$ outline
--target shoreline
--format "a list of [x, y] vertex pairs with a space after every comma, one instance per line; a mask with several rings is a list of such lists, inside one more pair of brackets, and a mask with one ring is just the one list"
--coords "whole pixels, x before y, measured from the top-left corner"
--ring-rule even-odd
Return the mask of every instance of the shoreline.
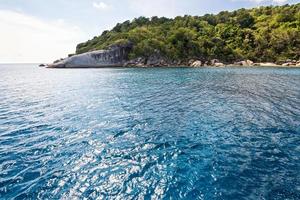
[[[217, 59], [207, 60], [209, 61], [204, 61], [192, 59], [188, 61], [172, 61], [164, 59], [160, 57], [153, 59], [146, 59], [141, 57], [136, 59], [130, 60], [122, 60], [118, 62], [110, 61], [97, 58], [93, 57], [92, 54], [84, 54], [59, 60], [51, 64], [40, 64], [39, 67], [54, 68], [68, 68], [72, 69], [81, 68], [163, 68], [161, 67], [170, 68], [195, 68], [214, 67], [218, 68], [233, 67], [239, 68], [240, 67], [266, 67], [289, 68], [300, 68], [300, 60], [289, 60], [277, 62], [254, 62], [250, 60], [246, 60], [231, 62], [223, 62]], [[99, 54], [102, 55], [102, 52]]]
[[40, 64], [39, 67], [56, 68], [85, 68], [126, 67], [138, 67], [142, 68], [153, 67], [192, 67], [196, 68], [205, 67], [269, 67], [300, 67], [300, 59], [291, 59], [272, 61], [253, 61], [249, 59], [240, 59], [228, 61], [220, 59], [214, 58], [215, 59], [207, 58], [195, 58], [177, 59], [173, 59], [167, 58], [159, 54], [149, 56], [145, 56], [137, 57], [133, 59], [128, 59], [128, 46], [115, 46], [108, 50], [101, 50], [93, 51], [81, 54], [73, 55], [66, 58], [62, 58], [53, 62], [52, 64]]
[[275, 66], [240, 66], [230, 65], [226, 65], [221, 67], [213, 66], [203, 66], [199, 67], [185, 66], [97, 66], [91, 66], [73, 67], [66, 67], [62, 68], [50, 67], [46, 67], [44, 68], [51, 69], [122, 69], [139, 68], [144, 69], [151, 68], [183, 68], [190, 69], [213, 68], [217, 69], [234, 68], [280, 68], [285, 69], [283, 68], [290, 69], [300, 69], [300, 66], [283, 66], [279, 65]]
[[200, 58], [176, 60], [168, 59], [160, 55], [155, 55], [148, 57], [138, 57], [134, 59], [128, 59], [125, 54], [121, 56], [121, 52], [124, 51], [124, 47], [116, 47], [111, 50], [105, 50], [94, 51], [82, 54], [75, 55], [62, 59], [57, 60], [50, 64], [40, 64], [39, 67], [56, 68], [87, 68], [126, 67], [138, 67], [142, 68], [153, 67], [190, 67], [194, 68], [207, 67], [292, 67], [300, 67], [300, 60], [289, 59], [280, 61], [275, 61], [255, 62], [249, 59], [232, 61], [225, 61], [217, 59], [206, 59]]

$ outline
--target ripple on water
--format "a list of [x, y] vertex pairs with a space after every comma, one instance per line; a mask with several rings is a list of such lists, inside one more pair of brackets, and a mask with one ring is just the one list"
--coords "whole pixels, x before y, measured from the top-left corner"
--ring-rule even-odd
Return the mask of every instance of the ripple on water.
[[214, 68], [192, 69], [123, 69], [50, 70], [28, 66], [0, 66], [0, 199], [7, 199], [97, 199], [300, 199], [300, 136], [300, 69], [253, 68], [237, 69], [232, 68], [218, 69]]

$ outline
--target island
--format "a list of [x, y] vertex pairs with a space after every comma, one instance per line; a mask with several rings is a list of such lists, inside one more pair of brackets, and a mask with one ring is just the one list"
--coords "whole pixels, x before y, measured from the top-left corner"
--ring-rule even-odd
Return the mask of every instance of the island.
[[270, 6], [247, 9], [241, 9], [231, 12], [227, 11], [223, 11], [215, 15], [211, 14], [207, 14], [203, 16], [179, 16], [172, 19], [164, 17], [151, 17], [153, 18], [140, 17], [133, 20], [117, 24], [112, 30], [108, 30], [88, 41], [77, 45], [76, 53], [47, 65], [50, 68], [72, 68], [105, 67], [166, 67], [187, 66], [194, 67], [213, 66], [217, 67], [230, 66], [269, 66], [300, 67], [300, 3], [296, 4], [279, 6]]

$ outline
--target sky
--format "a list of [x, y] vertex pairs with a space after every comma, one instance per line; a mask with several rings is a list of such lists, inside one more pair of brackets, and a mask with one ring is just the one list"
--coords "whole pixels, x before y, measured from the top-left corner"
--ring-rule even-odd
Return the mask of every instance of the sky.
[[75, 52], [76, 46], [78, 44], [99, 35], [105, 30], [113, 28], [116, 23], [131, 20], [136, 17], [143, 16], [149, 17], [156, 16], [174, 17], [180, 15], [203, 15], [209, 13], [217, 13], [224, 10], [230, 11], [241, 8], [250, 8], [265, 5], [278, 5], [299, 3], [300, 0], [42, 0], [0, 0], [0, 63], [49, 63], [59, 58], [65, 57], [69, 54]]

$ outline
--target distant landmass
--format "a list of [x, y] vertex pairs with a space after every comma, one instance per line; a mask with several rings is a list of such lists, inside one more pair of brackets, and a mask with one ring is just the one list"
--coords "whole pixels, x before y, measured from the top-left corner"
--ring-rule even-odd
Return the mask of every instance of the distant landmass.
[[172, 19], [161, 17], [151, 17], [153, 18], [140, 17], [133, 20], [119, 23], [111, 30], [104, 31], [101, 35], [94, 38], [77, 46], [75, 55], [70, 55], [65, 59], [59, 60], [48, 67], [91, 67], [114, 66], [192, 66], [196, 67], [203, 66], [223, 66], [228, 64], [245, 66], [262, 65], [300, 66], [300, 3], [292, 5], [259, 7], [251, 9], [241, 9], [231, 12], [223, 11], [215, 15], [211, 14], [207, 14], [203, 16], [179, 16]]

